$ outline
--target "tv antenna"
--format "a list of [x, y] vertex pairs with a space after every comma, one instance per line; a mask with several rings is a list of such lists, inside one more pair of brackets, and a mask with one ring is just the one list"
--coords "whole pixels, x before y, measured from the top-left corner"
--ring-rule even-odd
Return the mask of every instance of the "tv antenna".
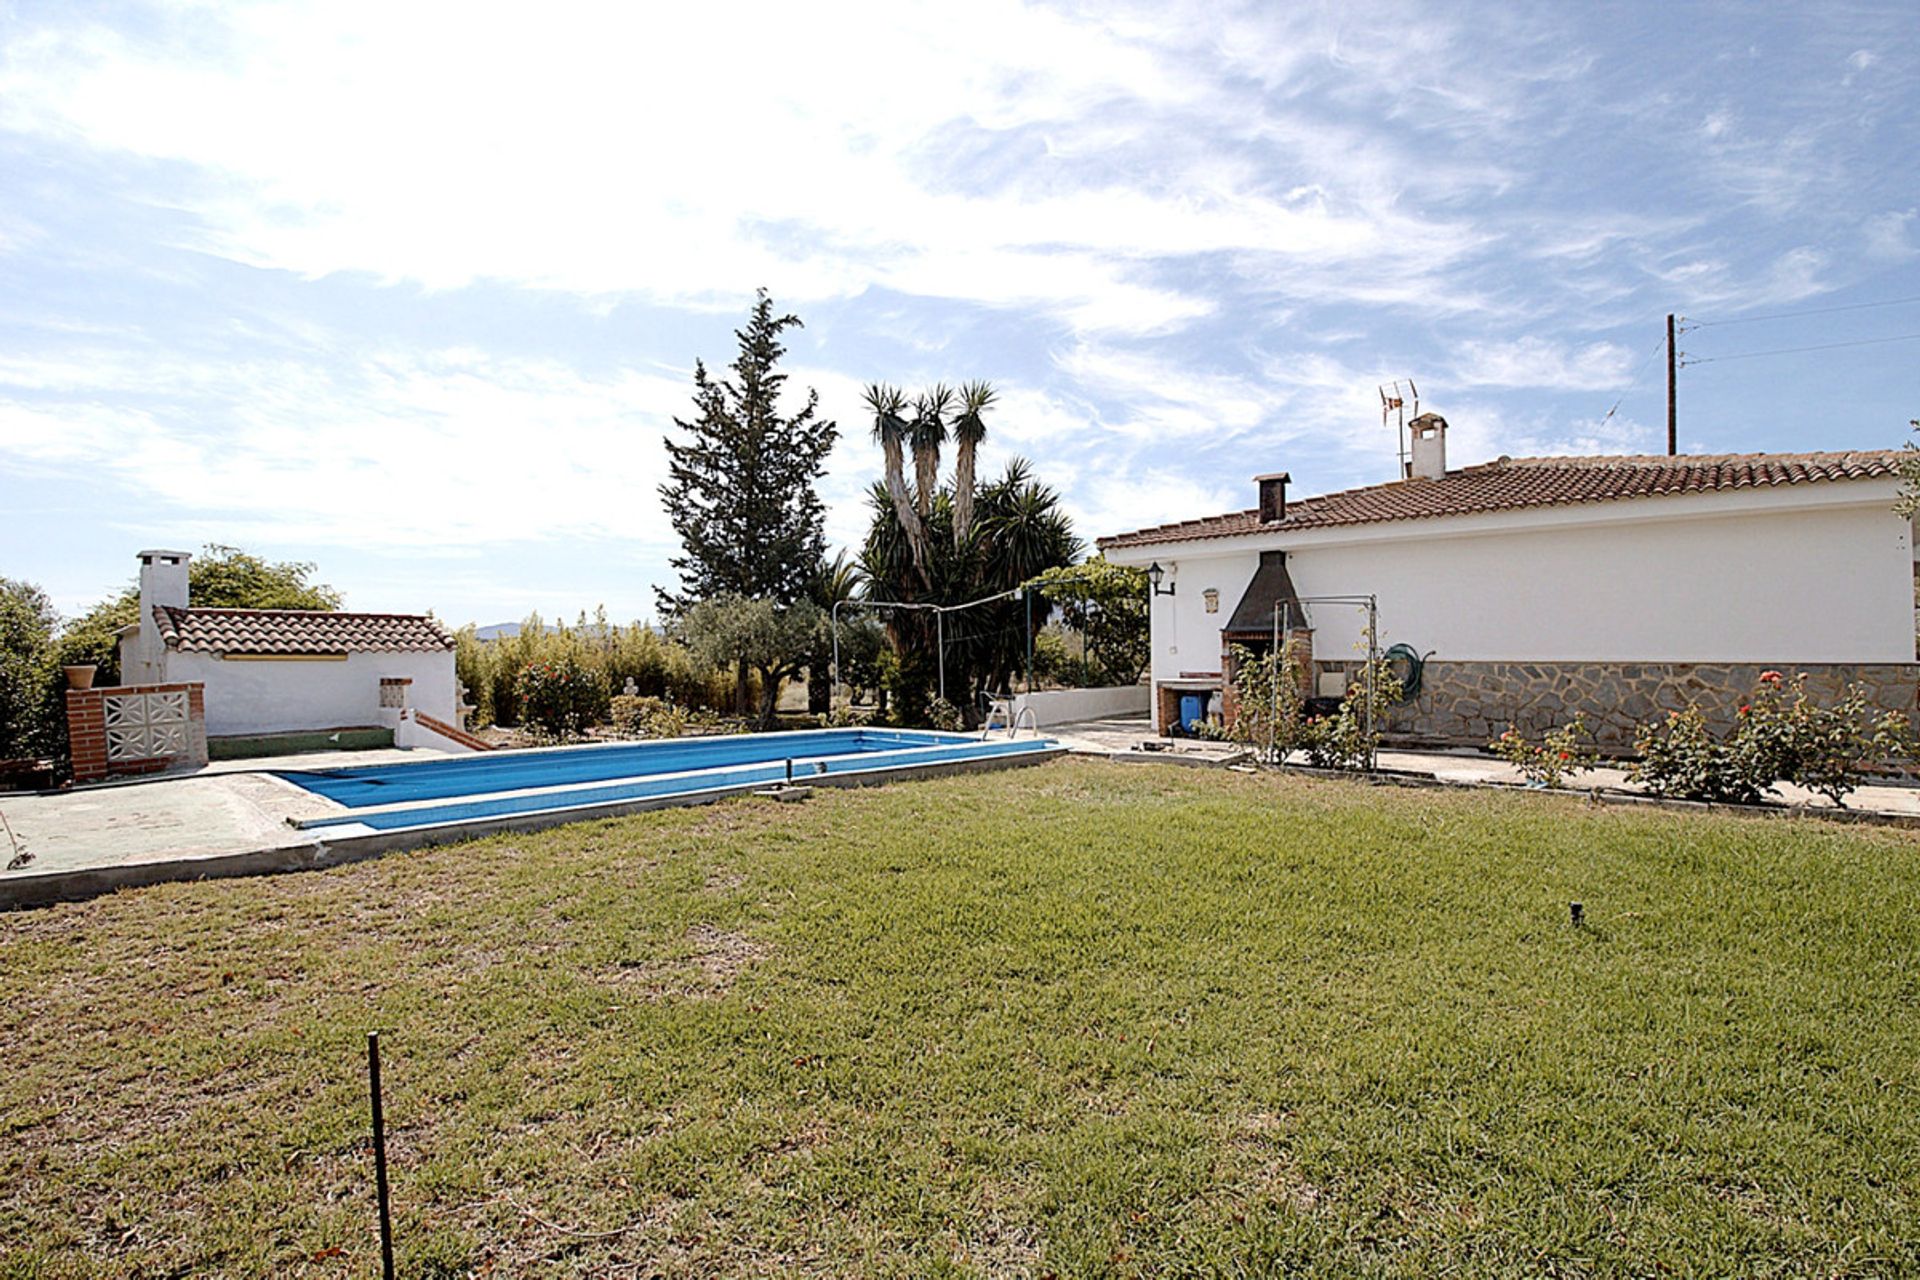
[[1409, 402], [1414, 416], [1419, 415], [1419, 392], [1411, 377], [1382, 385], [1378, 388], [1382, 403], [1383, 428], [1390, 421], [1395, 422], [1397, 431], [1397, 454], [1401, 479], [1411, 475], [1411, 458], [1406, 430]]

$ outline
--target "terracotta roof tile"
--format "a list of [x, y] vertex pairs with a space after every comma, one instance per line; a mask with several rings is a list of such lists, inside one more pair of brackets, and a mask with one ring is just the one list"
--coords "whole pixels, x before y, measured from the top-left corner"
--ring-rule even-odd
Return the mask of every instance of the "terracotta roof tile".
[[1901, 451], [1754, 454], [1542, 457], [1508, 458], [1448, 472], [1442, 480], [1410, 479], [1288, 501], [1284, 522], [1262, 525], [1255, 509], [1156, 526], [1098, 539], [1099, 548], [1107, 549], [1232, 537], [1280, 529], [1297, 530], [1421, 519], [1693, 493], [1897, 475]]
[[154, 614], [162, 639], [171, 650], [238, 655], [304, 655], [373, 652], [427, 652], [452, 650], [454, 638], [432, 617], [417, 615], [265, 609], [189, 608], [155, 606]]

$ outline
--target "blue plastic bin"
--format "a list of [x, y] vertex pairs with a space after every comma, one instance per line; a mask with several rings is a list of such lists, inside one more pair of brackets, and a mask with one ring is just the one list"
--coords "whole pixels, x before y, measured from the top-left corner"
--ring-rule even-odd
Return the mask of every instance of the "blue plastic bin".
[[1181, 697], [1179, 719], [1182, 730], [1187, 733], [1192, 733], [1197, 725], [1204, 721], [1204, 696], [1199, 694], [1186, 694]]

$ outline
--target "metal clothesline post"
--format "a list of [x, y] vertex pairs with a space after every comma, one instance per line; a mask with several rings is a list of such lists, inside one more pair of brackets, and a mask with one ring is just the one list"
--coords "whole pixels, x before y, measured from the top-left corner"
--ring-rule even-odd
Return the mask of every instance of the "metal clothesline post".
[[[1273, 604], [1274, 634], [1272, 649], [1276, 662], [1285, 667], [1280, 625], [1281, 610], [1286, 609], [1288, 627], [1286, 643], [1290, 646], [1292, 631], [1292, 610], [1295, 604], [1302, 606], [1303, 624], [1309, 622], [1304, 609], [1309, 604], [1323, 604], [1364, 606], [1367, 611], [1367, 644], [1365, 724], [1369, 752], [1367, 762], [1368, 773], [1378, 771], [1378, 755], [1375, 735], [1376, 717], [1378, 646], [1377, 621], [1377, 595], [1360, 595], [1300, 597], [1293, 599], [1276, 599]], [[1274, 749], [1274, 722], [1277, 718], [1279, 672], [1273, 683], [1274, 713], [1270, 716], [1269, 757]]]
[[832, 633], [832, 648], [833, 652], [831, 678], [830, 714], [835, 708], [832, 704], [839, 698], [841, 669], [840, 656], [840, 635], [838, 617], [840, 606], [850, 602], [842, 600], [834, 603], [830, 610], [830, 629]]
[[[830, 612], [830, 625], [833, 632], [833, 650], [831, 680], [832, 698], [838, 698], [841, 686], [840, 638], [838, 616], [841, 607], [917, 610], [934, 612], [936, 622], [937, 676], [939, 697], [945, 701], [944, 643], [944, 615], [1011, 598], [1017, 595], [1024, 597], [1026, 612], [1026, 646], [1027, 692], [1030, 697], [1033, 691], [1033, 670], [1032, 579], [1019, 586], [955, 605], [942, 605], [918, 602], [876, 601], [863, 599], [836, 601]], [[1082, 579], [1086, 575], [1070, 575], [1054, 581], [1069, 582]]]
[[1376, 705], [1378, 681], [1377, 606], [1375, 597], [1368, 596], [1368, 659], [1366, 671], [1367, 687], [1367, 740], [1369, 748], [1368, 767], [1369, 772], [1377, 771], [1378, 759], [1375, 710]]
[[1029, 708], [1032, 704], [1033, 690], [1033, 659], [1034, 651], [1033, 628], [1033, 594], [1030, 586], [1023, 586], [1023, 595], [1025, 608], [1026, 690]]

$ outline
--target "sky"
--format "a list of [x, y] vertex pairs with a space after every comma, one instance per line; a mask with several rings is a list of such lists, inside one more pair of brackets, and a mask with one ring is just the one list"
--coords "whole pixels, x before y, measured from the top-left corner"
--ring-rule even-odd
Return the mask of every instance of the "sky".
[[1110, 4], [572, 4], [0, 2], [0, 575], [35, 581], [72, 615], [131, 580], [137, 550], [221, 543], [316, 565], [352, 608], [433, 612], [455, 625], [605, 608], [618, 620], [648, 617], [677, 544], [657, 493], [674, 416], [689, 417], [693, 361], [724, 366], [757, 287], [803, 319], [784, 365], [843, 431], [822, 488], [834, 545], [858, 543], [879, 461], [860, 387], [989, 379], [1000, 391], [984, 465], [1023, 455], [1057, 489], [1083, 538], [1254, 505], [1253, 475], [1290, 470], [1297, 496], [1393, 478], [1396, 432], [1382, 424], [1379, 386], [1408, 377], [1449, 424], [1453, 466], [1509, 454], [1661, 452], [1665, 435], [1664, 316], [1682, 316], [1679, 435], [1684, 453], [1896, 447], [1920, 411], [1920, 340], [1920, 307], [1920, 25], [1910, 0], [1881, 4]]

